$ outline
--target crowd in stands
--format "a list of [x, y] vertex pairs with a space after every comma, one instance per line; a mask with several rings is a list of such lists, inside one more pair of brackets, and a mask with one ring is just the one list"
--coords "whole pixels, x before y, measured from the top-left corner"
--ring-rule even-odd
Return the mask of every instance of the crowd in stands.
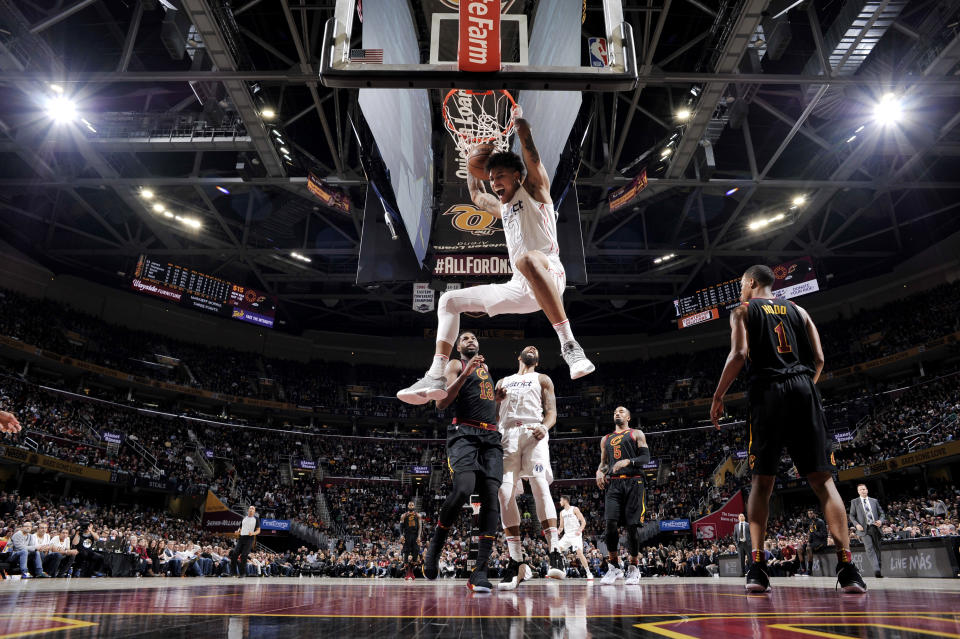
[[[449, 487], [443, 440], [326, 436], [308, 424], [283, 424], [275, 418], [231, 420], [232, 425], [171, 418], [143, 411], [118, 393], [108, 402], [45, 389], [5, 368], [0, 370], [0, 409], [16, 412], [24, 429], [3, 442], [88, 467], [128, 476], [170, 480], [173, 486], [207, 486], [235, 509], [254, 503], [265, 517], [297, 520], [351, 542], [345, 546], [285, 554], [255, 553], [247, 569], [257, 574], [308, 574], [367, 577], [396, 575], [400, 569], [397, 521], [408, 500], [417, 498], [425, 515], [425, 536], [432, 532], [432, 518]], [[328, 410], [403, 419], [426, 411], [387, 398], [423, 371], [380, 366], [291, 362], [193, 344], [119, 327], [49, 302], [0, 290], [0, 334], [129, 373], [230, 394], [281, 400]], [[598, 370], [590, 385], [602, 387], [601, 396], [580, 397], [584, 384], [568, 382], [565, 370], [554, 375], [561, 414], [596, 415], [606, 425], [613, 407], [628, 398], [638, 426], [645, 429], [658, 470], [648, 482], [647, 507], [650, 518], [695, 517], [714, 510], [749, 481], [729, 472], [719, 487], [713, 473], [726, 459], [748, 447], [743, 425], [716, 430], [681, 417], [645, 425], [639, 413], [671, 401], [710, 395], [726, 354], [723, 348]], [[155, 512], [10, 497], [0, 500], [0, 544], [38, 533], [38, 525], [79, 553], [71, 563], [64, 558], [50, 572], [94, 575], [111, 569], [110, 562], [84, 552], [128, 554], [140, 574], [229, 574], [228, 542], [203, 537], [194, 525]], [[960, 374], [948, 373], [934, 380], [908, 381], [903, 391], [872, 381], [830, 399], [829, 416], [834, 427], [860, 430], [835, 451], [839, 469], [859, 466], [956, 439], [960, 431]], [[960, 328], [960, 283], [917, 294], [912, 299], [819, 325], [830, 369], [893, 353]], [[557, 480], [589, 480], [561, 490], [572, 494], [587, 520], [587, 557], [599, 573], [606, 564], [596, 544], [602, 533], [603, 493], [590, 482], [599, 457], [598, 437], [555, 438], [550, 443]], [[904, 494], [888, 504], [887, 538], [956, 534], [958, 499], [955, 489], [924, 498]], [[709, 575], [724, 544], [657, 545], [643, 550], [642, 570], [651, 575]], [[793, 551], [804, 545], [801, 515], [773, 520], [770, 552], [791, 571]], [[534, 566], [545, 566], [546, 554], [531, 498], [521, 498], [522, 528]], [[453, 534], [441, 567], [446, 575], [462, 575], [466, 565], [465, 537]], [[441, 475], [432, 488], [398, 481], [413, 465], [428, 465]], [[294, 475], [289, 470], [298, 458], [315, 462], [318, 472]], [[120, 444], [110, 447], [103, 434], [120, 434]], [[791, 477], [792, 463], [785, 457], [781, 474]], [[323, 498], [329, 509], [329, 519], [320, 514]], [[495, 554], [492, 565], [495, 575], [501, 558]], [[34, 526], [29, 534], [21, 529], [28, 520]], [[350, 384], [367, 390], [350, 394]], [[14, 517], [5, 511], [15, 499]]]
[[[0, 333], [40, 347], [122, 371], [227, 394], [284, 401], [304, 406], [317, 406], [330, 413], [361, 413], [401, 419], [424, 414], [424, 410], [391, 400], [396, 390], [421, 375], [420, 369], [382, 366], [333, 364], [320, 361], [306, 363], [262, 357], [256, 354], [205, 346], [121, 327], [50, 301], [31, 298], [12, 291], [0, 291]], [[859, 312], [853, 318], [818, 319], [829, 370], [888, 355], [960, 329], [960, 281], [914, 294], [910, 298]], [[557, 385], [558, 409], [564, 415], [608, 415], [624, 397], [634, 398], [634, 408], [645, 410], [659, 408], [666, 402], [710, 396], [726, 355], [726, 348], [715, 348], [703, 351], [660, 357], [597, 370], [589, 385], [602, 387], [601, 397], [582, 397], [583, 384], [571, 383], [563, 370], [550, 371]], [[349, 385], [366, 389], [352, 394], [344, 389]], [[730, 391], [744, 390], [742, 379]]]

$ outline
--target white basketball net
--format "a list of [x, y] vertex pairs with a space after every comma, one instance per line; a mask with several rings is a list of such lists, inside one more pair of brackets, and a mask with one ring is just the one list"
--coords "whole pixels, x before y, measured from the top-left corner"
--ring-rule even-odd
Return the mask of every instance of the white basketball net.
[[497, 151], [506, 151], [508, 147], [508, 137], [513, 132], [515, 116], [512, 110], [516, 103], [508, 92], [502, 90], [482, 92], [474, 92], [463, 90], [451, 90], [445, 98], [442, 107], [445, 127], [450, 133], [461, 157], [466, 158], [474, 146], [481, 144], [492, 144]]

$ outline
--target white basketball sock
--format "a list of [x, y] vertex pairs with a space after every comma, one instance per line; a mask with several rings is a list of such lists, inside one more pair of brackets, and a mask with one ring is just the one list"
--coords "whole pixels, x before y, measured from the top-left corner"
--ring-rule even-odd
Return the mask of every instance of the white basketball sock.
[[575, 340], [569, 320], [569, 319], [552, 325], [557, 334], [561, 345], [561, 347], [568, 342]]
[[558, 549], [559, 543], [558, 531], [556, 527], [548, 527], [545, 531], [545, 537], [548, 537], [551, 551]]
[[507, 536], [506, 539], [510, 558], [518, 562], [522, 562], [523, 558], [521, 541], [519, 536], [511, 537]]
[[431, 365], [427, 372], [427, 375], [433, 377], [438, 378], [443, 376], [446, 365], [449, 359], [447, 356], [439, 354], [435, 354]]

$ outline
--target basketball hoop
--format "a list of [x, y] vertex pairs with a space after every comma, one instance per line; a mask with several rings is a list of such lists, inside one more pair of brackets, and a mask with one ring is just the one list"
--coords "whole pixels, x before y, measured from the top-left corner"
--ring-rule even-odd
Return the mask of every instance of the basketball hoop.
[[472, 511], [474, 516], [478, 516], [480, 511], [481, 506], [481, 502], [471, 502]]
[[469, 154], [471, 148], [479, 144], [489, 144], [494, 146], [497, 151], [506, 151], [508, 147], [508, 137], [514, 131], [516, 102], [510, 93], [505, 90], [476, 91], [456, 89], [452, 89], [445, 96], [442, 105], [442, 113], [445, 127], [450, 133], [461, 157], [465, 159]]

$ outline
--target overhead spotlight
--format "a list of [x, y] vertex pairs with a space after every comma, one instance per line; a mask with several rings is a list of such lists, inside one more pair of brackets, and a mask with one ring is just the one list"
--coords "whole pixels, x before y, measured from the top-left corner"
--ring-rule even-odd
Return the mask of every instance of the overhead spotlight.
[[64, 90], [62, 86], [58, 84], [55, 84], [51, 83], [50, 85], [49, 83], [49, 88], [53, 91], [59, 94], [60, 94], [64, 93]]
[[861, 126], [857, 128], [854, 132], [854, 133], [858, 133], [862, 131], [865, 127], [865, 125], [861, 125]]
[[201, 222], [194, 218], [187, 218], [176, 216], [176, 219], [186, 226], [196, 229], [199, 229], [201, 226]]
[[279, 132], [277, 129], [271, 129], [271, 133], [279, 138], [281, 134]]
[[654, 259], [654, 264], [660, 264], [668, 261], [676, 257], [676, 254], [670, 253], [672, 254], [665, 255], [661, 257]]
[[668, 148], [666, 148], [661, 152], [660, 159], [664, 159], [670, 156], [672, 152], [672, 150]]
[[886, 93], [874, 108], [874, 119], [885, 125], [893, 124], [899, 121], [902, 116], [902, 105], [897, 95], [893, 93]]
[[289, 151], [286, 147], [281, 146], [279, 151], [285, 155], [289, 155], [290, 152]]
[[65, 96], [60, 95], [49, 98], [46, 103], [45, 109], [48, 116], [58, 123], [68, 123], [74, 121], [77, 116], [75, 103]]
[[98, 133], [95, 127], [87, 120], [83, 118], [81, 118], [81, 122], [85, 125], [88, 130], [94, 133]]
[[792, 200], [792, 204], [795, 206], [802, 206], [806, 201], [806, 197], [802, 195], [796, 195]]
[[216, 188], [215, 189], [224, 194], [230, 195], [230, 191], [224, 187], [218, 185], [214, 187]]
[[163, 213], [164, 217], [169, 218], [174, 218], [174, 214], [172, 212], [168, 211], [164, 211]]
[[165, 206], [158, 202], [152, 205], [152, 209], [156, 212], [160, 213], [164, 211], [165, 210]]
[[739, 191], [739, 187], [735, 187], [730, 189], [725, 193], [726, 196], [730, 196], [734, 194]]
[[310, 263], [313, 261], [308, 257], [294, 251], [289, 254], [293, 258], [306, 263]]
[[261, 117], [266, 120], [271, 120], [275, 118], [276, 114], [275, 110], [269, 107], [267, 107], [261, 110]]
[[151, 199], [154, 197], [154, 193], [151, 189], [145, 188], [140, 190], [140, 196], [144, 198], [145, 199]]
[[846, 143], [850, 143], [855, 140], [857, 136], [855, 135], [852, 136], [846, 140]]
[[748, 229], [755, 231], [765, 228], [771, 224], [776, 222], [780, 222], [786, 219], [786, 215], [783, 213], [779, 213], [769, 218], [763, 218], [757, 219], [748, 224]]
[[677, 111], [675, 115], [676, 119], [682, 122], [686, 121], [690, 118], [692, 114], [689, 108], [682, 108]]

